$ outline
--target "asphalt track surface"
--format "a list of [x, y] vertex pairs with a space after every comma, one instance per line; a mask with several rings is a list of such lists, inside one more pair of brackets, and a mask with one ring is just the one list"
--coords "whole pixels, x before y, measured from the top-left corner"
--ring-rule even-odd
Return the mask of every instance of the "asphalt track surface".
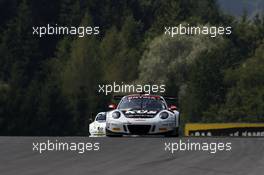
[[[229, 175], [233, 174], [240, 175], [260, 175], [264, 173], [264, 138], [99, 138], [77, 137], [59, 137], [55, 138], [41, 137], [0, 137], [0, 175], [128, 175], [132, 174], [143, 175], [193, 175]], [[45, 152], [40, 154], [31, 150], [33, 149], [32, 142], [44, 142], [48, 139], [53, 140], [57, 139], [62, 142], [100, 142], [100, 150], [96, 151], [88, 152], [81, 154], [74, 152]], [[181, 139], [182, 141], [199, 142], [232, 142], [232, 150], [227, 152], [219, 152], [212, 154], [208, 152], [194, 151], [177, 152], [172, 154], [164, 149], [164, 142], [177, 142]]]

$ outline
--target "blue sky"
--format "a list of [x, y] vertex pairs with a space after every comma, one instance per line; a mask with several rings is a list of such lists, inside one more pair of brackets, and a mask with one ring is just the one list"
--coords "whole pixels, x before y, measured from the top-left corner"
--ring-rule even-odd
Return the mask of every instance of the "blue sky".
[[220, 6], [224, 11], [225, 12], [232, 15], [240, 17], [244, 12], [246, 10], [249, 16], [249, 17], [253, 17], [256, 13], [260, 13], [264, 14], [264, 0], [218, 0], [218, 2]]

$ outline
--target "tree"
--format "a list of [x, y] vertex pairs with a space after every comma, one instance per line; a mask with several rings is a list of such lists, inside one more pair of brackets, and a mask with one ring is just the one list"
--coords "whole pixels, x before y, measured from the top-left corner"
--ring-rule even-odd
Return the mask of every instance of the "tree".
[[6, 108], [5, 110], [4, 119], [7, 124], [5, 130], [10, 134], [23, 134], [30, 133], [31, 126], [30, 123], [36, 111], [35, 109], [37, 94], [34, 87], [39, 88], [35, 84], [41, 76], [41, 72], [42, 68], [41, 63], [43, 58], [39, 55], [38, 48], [38, 40], [32, 36], [32, 23], [33, 23], [30, 9], [26, 0], [24, 0], [19, 4], [17, 16], [8, 24], [8, 28], [4, 31], [0, 47], [0, 54], [2, 55], [0, 59], [0, 65], [1, 69], [0, 74], [0, 78], [9, 88], [8, 98], [5, 103]]
[[209, 37], [204, 35], [195, 35], [191, 36], [183, 35], [172, 38], [166, 35], [162, 35], [151, 41], [147, 49], [144, 53], [139, 65], [139, 76], [138, 83], [161, 84], [166, 84], [166, 93], [178, 97], [181, 109], [181, 112], [185, 118], [194, 121], [201, 119], [202, 115], [202, 111], [208, 107], [210, 103], [216, 102], [216, 98], [212, 98], [215, 94], [217, 99], [220, 94], [218, 92], [214, 92], [223, 78], [220, 68], [225, 65], [226, 59], [225, 61], [226, 56], [222, 57], [224, 52], [223, 52], [227, 47], [227, 43], [225, 39], [218, 37], [213, 40]]
[[80, 0], [61, 0], [60, 4], [60, 8], [59, 19], [60, 25], [72, 26], [76, 26], [79, 25], [83, 16], [83, 12], [81, 11], [81, 7]]
[[135, 21], [133, 17], [129, 16], [122, 27], [121, 31], [118, 31], [116, 27], [112, 27], [111, 29], [107, 31], [105, 36], [100, 45], [101, 53], [101, 58], [104, 72], [105, 72], [104, 76], [104, 80], [108, 82], [114, 81], [119, 82], [129, 82], [133, 80], [137, 77], [137, 70], [138, 60], [140, 59], [140, 55], [139, 44], [141, 40], [140, 37], [141, 25], [139, 22]]
[[257, 122], [264, 121], [264, 83], [263, 79], [264, 75], [264, 44], [262, 43], [256, 50], [254, 56], [250, 57], [245, 61], [235, 70], [229, 69], [226, 73], [225, 79], [227, 83], [233, 85], [228, 92], [227, 95], [225, 104], [222, 105], [219, 111], [218, 115], [223, 117], [217, 120], [224, 121], [229, 121], [233, 122], [242, 121], [246, 121]]
[[[97, 111], [98, 103], [97, 89], [101, 78], [101, 70], [99, 57], [98, 44], [98, 39], [94, 36], [87, 36], [83, 38], [77, 38], [71, 43], [70, 57], [65, 63], [60, 73], [60, 80], [62, 84], [62, 92], [69, 100], [73, 110], [73, 124], [78, 130], [77, 134], [82, 134], [87, 133], [88, 118], [95, 114], [91, 111]], [[88, 14], [82, 21], [82, 25], [88, 25], [91, 23]]]

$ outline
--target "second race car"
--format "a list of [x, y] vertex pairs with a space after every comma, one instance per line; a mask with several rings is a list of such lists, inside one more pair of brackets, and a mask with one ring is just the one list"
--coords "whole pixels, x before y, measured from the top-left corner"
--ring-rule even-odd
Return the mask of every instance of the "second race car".
[[105, 131], [106, 121], [106, 112], [101, 112], [97, 114], [94, 121], [89, 125], [89, 129], [90, 137], [106, 136], [105, 135]]

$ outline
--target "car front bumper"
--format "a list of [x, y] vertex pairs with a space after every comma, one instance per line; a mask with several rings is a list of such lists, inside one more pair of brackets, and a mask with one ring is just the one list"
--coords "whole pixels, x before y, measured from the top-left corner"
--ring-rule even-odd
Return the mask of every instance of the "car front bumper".
[[169, 122], [158, 122], [152, 123], [146, 122], [126, 123], [111, 122], [107, 123], [106, 128], [107, 132], [112, 134], [129, 135], [154, 135], [159, 134], [164, 135], [167, 133], [169, 133], [176, 130], [179, 127], [176, 127], [175, 122], [171, 122], [167, 121]]

